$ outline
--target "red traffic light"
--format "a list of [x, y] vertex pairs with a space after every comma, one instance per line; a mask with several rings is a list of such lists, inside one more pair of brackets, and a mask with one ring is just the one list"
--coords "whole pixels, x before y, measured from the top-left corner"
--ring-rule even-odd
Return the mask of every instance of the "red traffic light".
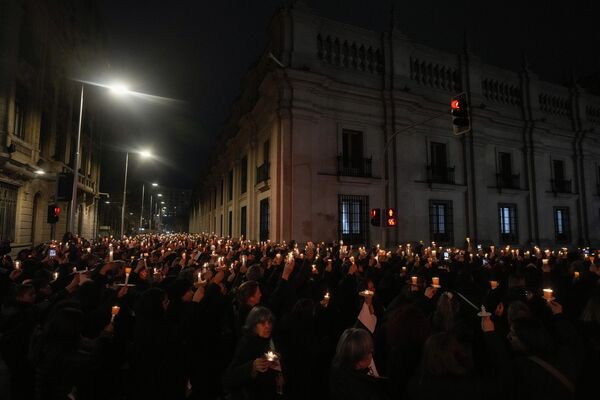
[[453, 99], [451, 102], [451, 108], [457, 110], [461, 109], [462, 108], [462, 104], [461, 104], [460, 100], [456, 99]]
[[60, 207], [55, 207], [54, 210], [54, 215], [58, 217], [60, 213], [61, 210]]
[[370, 210], [371, 224], [371, 225], [376, 226], [380, 226], [381, 224], [381, 211], [379, 208], [375, 208]]

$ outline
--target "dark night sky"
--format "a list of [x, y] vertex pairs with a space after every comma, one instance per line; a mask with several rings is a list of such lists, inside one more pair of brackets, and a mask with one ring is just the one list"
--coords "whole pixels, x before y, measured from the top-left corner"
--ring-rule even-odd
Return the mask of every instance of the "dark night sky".
[[[192, 187], [200, 173], [200, 166], [229, 112], [229, 107], [239, 92], [241, 77], [263, 50], [267, 40], [266, 29], [271, 17], [283, 0], [224, 0], [218, 1], [180, 0], [170, 3], [154, 0], [101, 0], [100, 7], [108, 37], [108, 55], [112, 74], [125, 78], [133, 90], [183, 100], [178, 102], [136, 100], [134, 104], [120, 105], [115, 112], [125, 121], [118, 137], [106, 139], [127, 145], [147, 143], [162, 159], [142, 165], [132, 158], [130, 181], [134, 186], [143, 180], [156, 180], [171, 186]], [[600, 72], [600, 30], [596, 26], [593, 0], [563, 3], [546, 1], [531, 2], [443, 1], [407, 2], [396, 0], [397, 28], [416, 42], [442, 49], [455, 51], [461, 48], [463, 32], [467, 30], [473, 51], [485, 61], [503, 67], [518, 70], [522, 51], [528, 54], [531, 67], [540, 77], [557, 82], [565, 82], [565, 71], [572, 66], [580, 78]], [[379, 31], [386, 29], [389, 24], [389, 10], [393, 0], [314, 0], [305, 2], [321, 15]], [[123, 156], [106, 153], [103, 169], [103, 189], [115, 193], [122, 187]]]

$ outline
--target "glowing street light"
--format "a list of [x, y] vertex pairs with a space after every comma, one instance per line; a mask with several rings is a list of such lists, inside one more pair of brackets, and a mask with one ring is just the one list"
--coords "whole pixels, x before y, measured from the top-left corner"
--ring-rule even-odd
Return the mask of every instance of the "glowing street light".
[[152, 183], [153, 188], [154, 187], [158, 187], [158, 183]]
[[123, 84], [115, 84], [108, 86], [110, 90], [110, 91], [119, 96], [130, 94], [130, 92], [127, 86]]

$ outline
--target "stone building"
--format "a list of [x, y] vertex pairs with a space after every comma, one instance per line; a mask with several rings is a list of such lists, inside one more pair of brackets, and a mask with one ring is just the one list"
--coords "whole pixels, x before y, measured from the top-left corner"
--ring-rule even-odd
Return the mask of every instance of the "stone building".
[[[457, 54], [430, 48], [411, 41], [393, 26], [386, 32], [375, 32], [321, 17], [302, 5], [281, 11], [272, 18], [268, 47], [242, 80], [242, 89], [215, 149], [210, 169], [197, 189], [190, 222], [190, 231], [205, 231], [260, 240], [332, 241], [341, 239], [357, 243], [395, 243], [414, 240], [460, 245], [468, 236], [482, 243], [510, 244], [573, 245], [597, 243], [600, 236], [600, 99], [574, 84], [564, 86], [540, 80], [524, 61], [521, 71], [510, 71], [487, 64], [466, 48]], [[451, 96], [465, 92], [471, 106], [471, 133], [454, 136], [449, 110]], [[399, 222], [395, 228], [374, 227], [369, 224], [369, 208], [396, 208]]]
[[[48, 1], [17, 0], [0, 2], [0, 240], [10, 240], [14, 251], [55, 238], [61, 238], [68, 226], [69, 202], [58, 202], [61, 213], [53, 233], [47, 221], [47, 206], [56, 202], [57, 173], [73, 171], [79, 114], [81, 85], [71, 78], [84, 76], [85, 64], [98, 65], [98, 54], [102, 54], [102, 32], [94, 2], [82, 2], [74, 0], [58, 2]], [[86, 237], [92, 237], [95, 229], [100, 170], [100, 131], [97, 115], [88, 110], [95, 108], [89, 95], [84, 106], [81, 142], [81, 160], [78, 177], [78, 206], [76, 212], [75, 232]]]

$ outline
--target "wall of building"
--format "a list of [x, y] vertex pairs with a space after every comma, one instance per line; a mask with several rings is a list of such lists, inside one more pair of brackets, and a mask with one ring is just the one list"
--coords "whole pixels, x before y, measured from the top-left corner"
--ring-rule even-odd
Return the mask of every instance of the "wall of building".
[[[17, 190], [15, 213], [3, 213], [0, 224], [14, 225], [14, 232], [1, 239], [11, 239], [12, 248], [16, 250], [56, 238], [60, 239], [67, 230], [69, 203], [56, 201], [58, 173], [73, 171], [79, 106], [80, 84], [69, 79], [73, 76], [81, 76], [89, 66], [82, 63], [96, 64], [102, 52], [96, 50], [102, 40], [94, 3], [65, 2], [58, 6], [53, 2], [25, 0], [1, 3], [0, 46], [0, 181]], [[81, 155], [78, 182], [78, 207], [75, 214], [75, 233], [92, 238], [95, 232], [98, 189], [100, 174], [100, 139], [102, 129], [94, 112], [93, 100], [88, 96], [84, 109], [80, 151]], [[62, 210], [53, 233], [47, 221], [47, 206], [56, 203]], [[80, 30], [80, 26], [87, 26], [85, 31]]]
[[[239, 204], [251, 204], [249, 239], [258, 239], [258, 201], [267, 195], [271, 202], [271, 240], [339, 240], [339, 195], [367, 195], [370, 208], [395, 207], [398, 211], [398, 227], [385, 229], [368, 226], [368, 241], [390, 243], [412, 240], [431, 240], [430, 200], [452, 201], [454, 227], [452, 244], [461, 244], [467, 236], [486, 242], [500, 243], [499, 204], [516, 207], [517, 244], [558, 244], [555, 233], [555, 207], [568, 207], [571, 235], [566, 245], [597, 243], [600, 237], [599, 165], [600, 161], [600, 99], [574, 84], [563, 86], [539, 80], [524, 60], [523, 69], [515, 73], [486, 64], [466, 48], [459, 55], [417, 45], [396, 30], [378, 33], [319, 17], [306, 8], [297, 7], [274, 16], [270, 30], [273, 42], [244, 80], [242, 92], [215, 152], [215, 161], [199, 194], [189, 229], [229, 234], [218, 225], [222, 214], [227, 228], [228, 208], [210, 209], [210, 187], [217, 189], [231, 167], [238, 174], [237, 162], [249, 150], [249, 160], [260, 156], [260, 148], [268, 131], [272, 148], [270, 185], [264, 192], [258, 188], [239, 199], [234, 191], [233, 218], [237, 223]], [[337, 157], [341, 152], [341, 133], [345, 128], [363, 132], [365, 157], [372, 157], [372, 174], [351, 178], [338, 170]], [[469, 98], [472, 128], [468, 135], [454, 136], [449, 111], [450, 97], [464, 91]], [[448, 169], [453, 169], [453, 179], [441, 183], [428, 176], [432, 142], [446, 144]], [[510, 187], [498, 180], [500, 152], [510, 154], [512, 177]], [[556, 190], [552, 161], [563, 160], [567, 190]], [[287, 66], [283, 69], [268, 63], [270, 50]], [[399, 132], [385, 151], [383, 146], [395, 132]]]

